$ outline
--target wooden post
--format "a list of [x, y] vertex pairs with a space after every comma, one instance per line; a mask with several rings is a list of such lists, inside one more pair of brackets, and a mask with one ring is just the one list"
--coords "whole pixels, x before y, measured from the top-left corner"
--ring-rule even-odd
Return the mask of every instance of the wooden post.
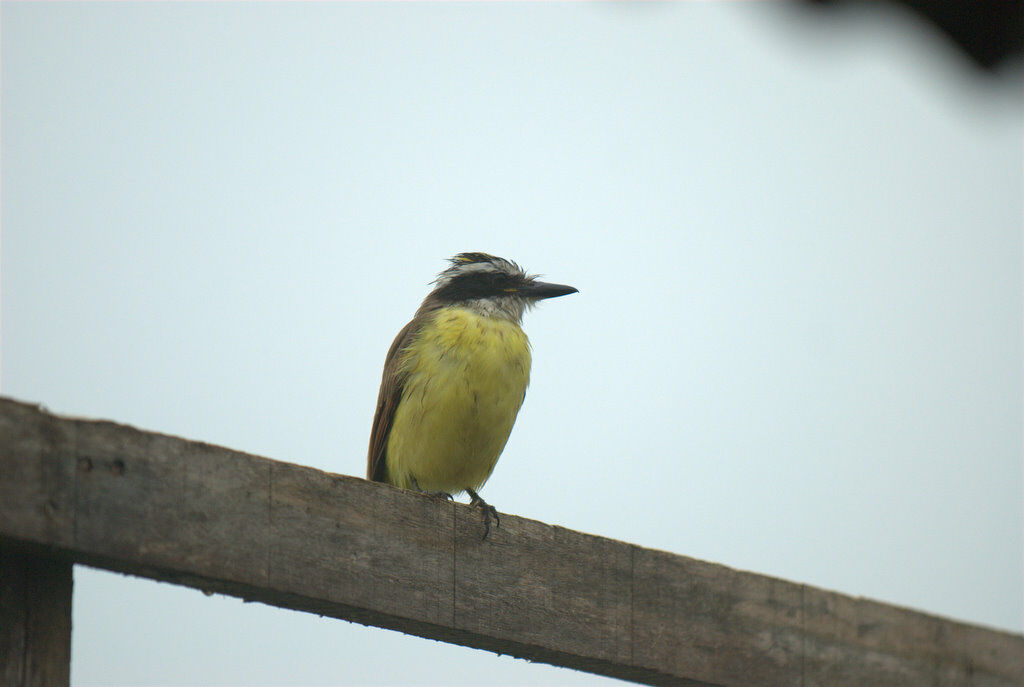
[[39, 556], [0, 540], [0, 684], [4, 687], [60, 687], [69, 685], [70, 665], [72, 579], [72, 564], [65, 560]]

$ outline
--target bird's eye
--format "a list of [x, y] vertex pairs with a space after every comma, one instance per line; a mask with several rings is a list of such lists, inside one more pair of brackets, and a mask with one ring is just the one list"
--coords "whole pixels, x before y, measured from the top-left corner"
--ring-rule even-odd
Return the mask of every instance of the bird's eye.
[[515, 293], [518, 289], [515, 287], [507, 287], [503, 290], [507, 293]]

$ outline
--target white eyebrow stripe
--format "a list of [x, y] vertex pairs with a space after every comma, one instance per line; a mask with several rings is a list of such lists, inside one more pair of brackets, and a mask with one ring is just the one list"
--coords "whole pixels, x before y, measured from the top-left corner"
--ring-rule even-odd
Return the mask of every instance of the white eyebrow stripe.
[[498, 272], [503, 271], [490, 262], [479, 262], [477, 263], [462, 264], [454, 265], [446, 270], [444, 274], [451, 273], [452, 275], [475, 272]]
[[475, 273], [491, 273], [496, 274], [505, 272], [506, 271], [490, 262], [480, 262], [476, 263], [460, 264], [453, 265], [440, 273], [433, 283], [439, 287], [452, 281], [455, 277]]

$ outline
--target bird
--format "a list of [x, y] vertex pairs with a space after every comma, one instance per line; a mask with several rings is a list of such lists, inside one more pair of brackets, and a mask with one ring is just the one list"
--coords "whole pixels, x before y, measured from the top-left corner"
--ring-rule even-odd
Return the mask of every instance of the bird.
[[480, 252], [462, 252], [451, 258], [410, 322], [400, 330], [387, 353], [372, 426], [367, 459], [367, 479], [446, 498], [464, 491], [483, 513], [484, 540], [489, 533], [491, 517], [500, 526], [497, 510], [479, 496], [508, 440], [528, 387], [532, 359], [530, 342], [521, 327], [524, 312], [542, 300], [579, 292], [575, 287], [540, 281], [537, 276], [529, 275], [515, 262]]

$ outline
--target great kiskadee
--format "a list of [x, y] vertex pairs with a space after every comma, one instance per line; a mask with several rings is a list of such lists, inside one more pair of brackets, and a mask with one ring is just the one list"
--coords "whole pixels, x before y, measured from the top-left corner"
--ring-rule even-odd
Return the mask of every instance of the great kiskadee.
[[577, 292], [575, 287], [542, 282], [524, 272], [516, 263], [481, 252], [457, 254], [438, 278], [411, 321], [398, 333], [387, 354], [370, 438], [367, 477], [371, 480], [446, 497], [465, 491], [483, 512], [486, 538], [491, 516], [497, 521], [497, 512], [476, 493], [490, 476], [510, 434], [525, 395], [531, 367], [531, 346], [520, 325], [524, 311], [541, 300]]

